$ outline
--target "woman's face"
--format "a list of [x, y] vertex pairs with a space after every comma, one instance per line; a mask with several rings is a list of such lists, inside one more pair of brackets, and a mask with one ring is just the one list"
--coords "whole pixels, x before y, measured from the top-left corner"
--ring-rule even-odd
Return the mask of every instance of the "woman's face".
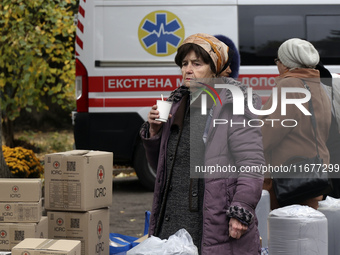
[[207, 78], [213, 78], [214, 74], [211, 69], [209, 64], [204, 63], [202, 59], [197, 57], [195, 52], [194, 51], [190, 51], [185, 57], [182, 62], [182, 68], [181, 68], [183, 80], [185, 86], [190, 87], [190, 82], [191, 80]]
[[229, 77], [232, 72], [231, 67], [230, 69], [230, 64], [221, 74], [220, 72], [220, 76]]

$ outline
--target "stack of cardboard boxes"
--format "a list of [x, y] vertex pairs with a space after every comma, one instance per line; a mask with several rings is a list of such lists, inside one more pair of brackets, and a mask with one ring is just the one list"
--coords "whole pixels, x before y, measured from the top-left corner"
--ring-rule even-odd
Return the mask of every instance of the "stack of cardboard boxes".
[[47, 238], [48, 234], [48, 222], [47, 217], [42, 217], [42, 183], [41, 179], [34, 179], [14, 178], [8, 179], [4, 178], [0, 178], [0, 251], [9, 251], [16, 245], [26, 238]]
[[81, 255], [93, 255], [102, 254], [109, 255], [109, 231], [110, 233], [109, 211], [108, 207], [112, 205], [112, 180], [113, 156], [112, 152], [92, 151], [75, 150], [59, 153], [49, 154], [45, 156], [45, 209], [47, 210], [48, 224], [48, 237], [52, 239], [66, 239], [81, 240]]

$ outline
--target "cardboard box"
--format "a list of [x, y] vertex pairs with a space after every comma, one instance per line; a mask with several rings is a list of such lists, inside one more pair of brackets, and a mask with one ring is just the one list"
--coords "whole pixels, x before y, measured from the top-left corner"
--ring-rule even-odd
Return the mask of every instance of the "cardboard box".
[[45, 209], [50, 210], [81, 211], [87, 211], [111, 206], [112, 202], [112, 180], [113, 158], [113, 153], [109, 152], [75, 150], [64, 152], [45, 155]]
[[82, 250], [81, 255], [109, 255], [109, 225], [109, 209], [100, 209], [86, 212], [56, 212], [48, 211], [47, 214], [49, 221], [48, 225], [49, 231], [49, 238], [58, 239], [76, 239], [81, 241]]
[[37, 223], [0, 223], [0, 250], [10, 250], [16, 245], [22, 241], [26, 238], [48, 238], [48, 219], [46, 216], [41, 218], [41, 220]]
[[35, 223], [40, 221], [42, 214], [42, 200], [41, 200], [37, 202], [0, 202], [0, 223], [6, 223], [27, 222], [35, 222]]
[[27, 238], [21, 242], [12, 249], [12, 255], [55, 255], [59, 254], [66, 255], [80, 255], [80, 241], [76, 240], [59, 240], [43, 239], [31, 238]]
[[5, 202], [16, 202], [14, 201], [21, 202], [36, 202], [40, 200], [42, 195], [42, 182], [40, 178], [0, 178], [0, 201]]

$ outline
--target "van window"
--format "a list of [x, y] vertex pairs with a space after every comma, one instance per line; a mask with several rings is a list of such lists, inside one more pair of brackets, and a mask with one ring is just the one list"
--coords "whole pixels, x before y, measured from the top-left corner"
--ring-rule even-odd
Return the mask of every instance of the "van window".
[[238, 11], [239, 23], [239, 46], [242, 65], [273, 65], [273, 60], [277, 54], [277, 50], [281, 43], [290, 38], [301, 38], [309, 41], [316, 47], [320, 54], [323, 64], [339, 64], [340, 50], [339, 44], [340, 42], [340, 5], [293, 5], [289, 6], [283, 5], [277, 5], [273, 6], [269, 5], [245, 5], [239, 7]]
[[325, 58], [330, 58], [334, 57], [339, 58], [340, 56], [340, 15], [317, 15], [313, 16], [306, 16], [307, 34], [307, 40], [312, 42], [319, 51], [320, 55]]

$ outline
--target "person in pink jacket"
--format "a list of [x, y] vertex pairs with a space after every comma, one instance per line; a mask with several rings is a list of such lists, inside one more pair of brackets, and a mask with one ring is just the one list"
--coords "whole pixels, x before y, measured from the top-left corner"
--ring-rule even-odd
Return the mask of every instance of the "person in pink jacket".
[[[160, 116], [155, 104], [149, 112], [148, 121], [143, 124], [140, 133], [145, 147], [148, 160], [151, 166], [157, 168], [157, 173], [151, 217], [150, 222], [149, 234], [165, 239], [182, 228], [186, 229], [190, 234], [200, 254], [209, 255], [237, 254], [248, 255], [255, 255], [260, 254], [260, 241], [255, 210], [257, 204], [261, 196], [263, 180], [261, 171], [247, 172], [241, 172], [240, 168], [255, 167], [260, 168], [264, 163], [261, 132], [260, 128], [240, 125], [214, 125], [214, 119], [224, 119], [236, 123], [241, 123], [258, 118], [245, 106], [245, 115], [233, 115], [233, 98], [230, 90], [223, 88], [219, 95], [221, 101], [212, 107], [208, 115], [202, 115], [199, 102], [199, 91], [194, 89], [198, 83], [203, 81], [213, 86], [213, 78], [218, 77], [229, 65], [228, 47], [213, 36], [201, 33], [187, 37], [178, 49], [175, 62], [181, 69], [183, 77], [183, 85], [174, 91], [168, 99], [173, 102], [169, 120], [165, 124], [155, 120]], [[193, 165], [202, 169], [207, 169], [211, 167], [223, 168], [232, 167], [236, 172], [224, 172], [217, 175], [207, 173], [197, 176], [193, 175]], [[237, 87], [246, 96], [246, 87], [232, 78], [222, 77], [217, 82]], [[258, 108], [262, 104], [259, 96], [253, 95], [253, 105]], [[198, 139], [192, 139], [193, 135], [198, 135]]]

